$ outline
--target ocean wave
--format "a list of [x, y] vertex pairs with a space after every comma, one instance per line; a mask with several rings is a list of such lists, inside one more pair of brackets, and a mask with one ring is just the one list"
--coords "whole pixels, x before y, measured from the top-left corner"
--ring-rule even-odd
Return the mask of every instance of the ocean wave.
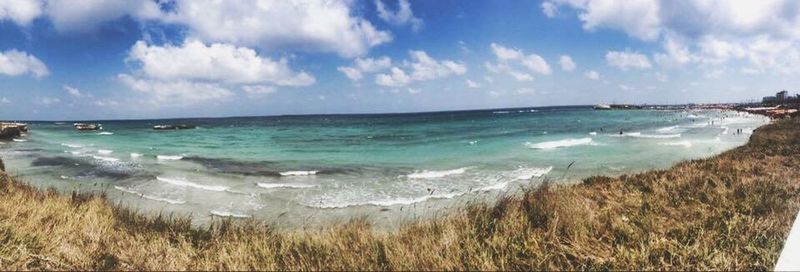
[[724, 126], [722, 127], [720, 127], [724, 130], [720, 133], [723, 135], [727, 135], [729, 130], [729, 128]]
[[589, 133], [589, 135], [596, 136], [597, 134], [597, 132], [593, 131]]
[[678, 141], [674, 142], [671, 142], [659, 143], [659, 145], [672, 146], [682, 146], [688, 148], [692, 146], [692, 143], [689, 141]]
[[336, 203], [312, 205], [312, 207], [328, 209], [343, 208], [358, 206], [384, 206], [407, 205], [422, 202], [433, 199], [450, 199], [464, 194], [467, 192], [452, 192], [454, 193], [432, 194], [414, 198], [403, 197], [381, 200], [377, 200], [358, 202], [352, 202]]
[[156, 156], [158, 160], [179, 160], [183, 159], [183, 156], [175, 155], [158, 155]]
[[478, 143], [478, 140], [472, 140], [474, 141], [469, 141], [468, 144], [470, 145], [474, 145]]
[[535, 143], [526, 142], [525, 144], [528, 148], [537, 149], [551, 149], [555, 148], [568, 147], [582, 145], [589, 145], [593, 143], [592, 138], [581, 138], [579, 139], [566, 139], [554, 141], [549, 141], [545, 142]]
[[257, 186], [264, 188], [270, 189], [279, 188], [300, 189], [316, 187], [314, 185], [304, 184], [298, 184], [278, 183], [257, 183]]
[[217, 191], [221, 192], [229, 189], [229, 187], [220, 185], [207, 185], [199, 184], [183, 180], [176, 179], [170, 178], [164, 178], [157, 175], [156, 179], [163, 182], [174, 185], [184, 187], [190, 187], [204, 190], [213, 191]]
[[496, 114], [507, 114], [511, 112], [507, 111], [494, 111], [491, 113]]
[[682, 136], [680, 133], [676, 134], [643, 134], [640, 132], [632, 132], [628, 133], [625, 133], [621, 135], [614, 135], [612, 136], [619, 137], [624, 137], [643, 138], [663, 139], [670, 138], [679, 138]]
[[114, 186], [114, 188], [120, 191], [131, 194], [136, 195], [143, 198], [152, 200], [157, 201], [166, 202], [172, 204], [185, 204], [186, 202], [182, 200], [178, 200], [159, 197], [144, 194], [130, 189], [119, 186]]
[[142, 154], [138, 153], [130, 153], [130, 157], [133, 158], [138, 158], [143, 156]]
[[101, 154], [110, 154], [114, 152], [112, 150], [108, 150], [100, 149], [96, 151], [98, 152], [96, 153]]
[[96, 134], [101, 135], [112, 135], [115, 133], [111, 132], [99, 132]]
[[679, 127], [676, 125], [672, 126], [670, 126], [657, 129], [656, 131], [661, 132], [668, 132], [676, 130]]
[[118, 162], [119, 160], [120, 159], [110, 157], [100, 156], [94, 156], [93, 154], [92, 158], [95, 158], [93, 159], [109, 162]]
[[416, 171], [413, 173], [404, 176], [411, 179], [428, 179], [439, 178], [452, 175], [457, 175], [465, 173], [469, 169], [473, 167], [463, 167], [461, 168], [447, 170], [433, 171], [426, 170], [420, 171]]
[[514, 180], [529, 180], [535, 177], [541, 177], [549, 173], [553, 168], [552, 166], [542, 168], [520, 168], [511, 172], [510, 175]]
[[280, 172], [279, 174], [282, 176], [304, 176], [315, 175], [320, 171], [313, 170], [309, 170], [311, 171], [290, 171]]
[[62, 143], [61, 142], [61, 146], [63, 146], [73, 148], [81, 148], [84, 146], [79, 144]]
[[21, 139], [16, 138], [12, 139], [12, 141], [17, 142], [27, 142], [27, 140], [25, 139]]
[[215, 210], [211, 210], [209, 213], [214, 216], [224, 217], [235, 218], [251, 218], [252, 216], [250, 215], [237, 213], [226, 211]]

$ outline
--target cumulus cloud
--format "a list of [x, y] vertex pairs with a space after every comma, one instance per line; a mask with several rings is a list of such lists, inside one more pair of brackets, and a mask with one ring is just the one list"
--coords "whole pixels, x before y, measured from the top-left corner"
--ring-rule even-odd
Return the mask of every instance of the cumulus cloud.
[[378, 17], [390, 24], [399, 26], [406, 25], [410, 25], [414, 31], [418, 31], [423, 25], [423, 21], [413, 15], [413, 11], [411, 10], [411, 6], [408, 0], [398, 0], [398, 9], [395, 13], [387, 9], [382, 0], [375, 0], [376, 9], [378, 13]]
[[315, 83], [315, 78], [306, 72], [296, 72], [289, 67], [286, 59], [276, 60], [260, 56], [253, 49], [221, 43], [215, 43], [207, 45], [197, 40], [186, 40], [182, 45], [150, 45], [143, 41], [139, 41], [131, 48], [127, 61], [136, 63], [141, 65], [141, 71], [148, 77], [161, 80], [193, 80], [216, 81], [234, 84], [245, 83], [271, 83], [284, 86], [307, 86]]
[[261, 96], [274, 93], [276, 92], [276, 90], [274, 86], [257, 85], [248, 85], [242, 87], [242, 91], [251, 96]]
[[42, 11], [42, 4], [40, 0], [4, 0], [0, 2], [0, 22], [4, 20], [10, 20], [19, 25], [29, 25], [33, 20], [41, 15]]
[[124, 74], [120, 74], [117, 78], [132, 89], [147, 95], [151, 98], [150, 102], [157, 106], [185, 106], [203, 102], [221, 100], [233, 96], [233, 92], [219, 84], [213, 83], [194, 82], [186, 80], [165, 81], [156, 79], [146, 79], [136, 78], [130, 75]]
[[378, 74], [375, 79], [375, 83], [379, 85], [392, 87], [403, 86], [413, 81], [424, 81], [444, 78], [455, 75], [462, 75], [466, 73], [468, 67], [462, 62], [458, 62], [450, 60], [437, 60], [431, 57], [424, 51], [419, 51], [413, 50], [409, 52], [410, 60], [405, 63], [410, 68], [410, 72], [407, 73], [398, 67], [392, 67], [389, 74]]
[[0, 52], [0, 74], [12, 76], [17, 76], [27, 74], [33, 75], [34, 77], [39, 78], [49, 75], [49, 71], [46, 65], [40, 60], [34, 56], [27, 53], [12, 49], [4, 52]]
[[158, 4], [154, 1], [150, 0], [83, 0], [78, 3], [71, 0], [48, 0], [44, 2], [44, 12], [52, 22], [54, 27], [60, 31], [81, 31], [90, 30], [105, 22], [128, 16], [138, 20], [154, 20], [161, 17], [161, 11]]
[[600, 79], [600, 75], [597, 71], [593, 70], [591, 70], [584, 73], [585, 77], [592, 80], [598, 80]]
[[632, 52], [609, 51], [605, 56], [606, 61], [609, 66], [616, 67], [626, 72], [629, 69], [647, 69], [651, 68], [651, 64], [647, 56], [639, 53]]
[[42, 97], [37, 100], [36, 101], [37, 104], [44, 106], [48, 106], [59, 103], [62, 101], [58, 98], [52, 97]]
[[176, 0], [174, 9], [163, 16], [165, 22], [186, 26], [190, 35], [208, 42], [227, 42], [240, 45], [253, 46], [271, 49], [284, 49], [329, 52], [334, 52], [345, 57], [355, 57], [365, 54], [369, 48], [392, 41], [390, 32], [378, 30], [367, 20], [353, 15], [351, 6], [356, 1], [340, 0], [319, 1], [315, 0], [248, 1], [182, 0]]
[[548, 75], [553, 72], [547, 62], [540, 56], [536, 54], [532, 54], [526, 55], [522, 50], [508, 47], [495, 43], [491, 43], [490, 47], [498, 62], [496, 63], [485, 62], [485, 66], [490, 72], [497, 73], [504, 73], [509, 75], [520, 81], [529, 81], [533, 80], [533, 76], [525, 72], [520, 71], [517, 67], [525, 67], [529, 71], [544, 75]]
[[337, 70], [343, 73], [347, 77], [353, 81], [358, 81], [362, 79], [364, 74], [374, 73], [382, 71], [387, 69], [392, 66], [391, 58], [384, 56], [379, 58], [356, 58], [354, 61], [352, 66], [337, 67]]
[[546, 15], [555, 14], [558, 8], [568, 8], [576, 10], [584, 28], [590, 30], [602, 28], [622, 31], [632, 37], [647, 41], [660, 42], [664, 50], [653, 55], [658, 64], [671, 66], [692, 63], [704, 65], [722, 65], [730, 61], [743, 60], [754, 69], [769, 69], [780, 72], [800, 72], [800, 6], [793, 0], [738, 1], [718, 0], [690, 0], [686, 1], [648, 0], [633, 1], [621, 0], [592, 1], [587, 0], [549, 0], [542, 4], [542, 12]]
[[563, 71], [572, 71], [576, 68], [576, 64], [575, 63], [570, 56], [566, 55], [562, 55], [559, 59], [559, 63]]

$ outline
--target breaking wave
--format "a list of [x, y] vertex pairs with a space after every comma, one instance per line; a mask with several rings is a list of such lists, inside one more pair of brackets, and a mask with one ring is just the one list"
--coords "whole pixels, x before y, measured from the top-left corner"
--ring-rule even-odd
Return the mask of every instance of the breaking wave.
[[120, 191], [131, 194], [147, 199], [164, 202], [172, 204], [185, 204], [186, 202], [182, 200], [177, 200], [147, 195], [130, 189], [119, 186], [114, 186], [114, 188]]
[[279, 174], [282, 176], [304, 176], [315, 175], [320, 171], [312, 170], [310, 171], [290, 171], [280, 172]]
[[183, 157], [184, 156], [172, 155], [157, 155], [157, 159], [160, 160], [181, 160]]
[[226, 186], [216, 185], [207, 185], [199, 184], [183, 180], [176, 179], [170, 178], [164, 178], [157, 175], [156, 179], [163, 182], [174, 185], [184, 187], [190, 187], [204, 190], [213, 191], [217, 191], [221, 192], [230, 189]]
[[280, 188], [301, 189], [306, 188], [310, 188], [315, 187], [314, 185], [304, 184], [298, 184], [278, 183], [257, 183], [257, 186], [269, 189]]
[[441, 178], [446, 176], [463, 174], [472, 167], [464, 167], [460, 168], [448, 170], [432, 171], [427, 170], [419, 171], [406, 175], [407, 178], [414, 179], [426, 179]]
[[556, 148], [576, 146], [583, 145], [589, 145], [593, 143], [592, 138], [582, 138], [578, 139], [568, 139], [535, 143], [526, 142], [525, 144], [528, 148], [537, 149], [551, 149]]

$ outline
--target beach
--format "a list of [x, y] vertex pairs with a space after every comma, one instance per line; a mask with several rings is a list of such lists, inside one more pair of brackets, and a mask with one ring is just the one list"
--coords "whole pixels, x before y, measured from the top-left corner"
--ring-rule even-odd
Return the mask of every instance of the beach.
[[310, 269], [339, 270], [361, 269], [380, 270], [451, 269], [490, 270], [525, 269], [671, 269], [767, 270], [774, 265], [798, 207], [798, 161], [795, 154], [800, 150], [800, 120], [794, 118], [774, 122], [756, 129], [745, 145], [708, 158], [683, 161], [669, 168], [613, 177], [597, 176], [584, 178], [578, 184], [554, 184], [550, 182], [524, 188], [519, 194], [503, 196], [494, 203], [475, 202], [414, 222], [404, 224], [393, 230], [376, 230], [368, 219], [354, 218], [348, 222], [319, 228], [280, 230], [256, 220], [213, 219], [203, 226], [193, 226], [190, 217], [179, 215], [144, 215], [98, 194], [62, 194], [52, 190], [43, 191], [25, 184], [26, 178], [4, 177], [0, 213], [5, 243], [0, 248], [4, 253], [3, 266], [8, 268], [35, 269], [252, 269], [279, 270]]

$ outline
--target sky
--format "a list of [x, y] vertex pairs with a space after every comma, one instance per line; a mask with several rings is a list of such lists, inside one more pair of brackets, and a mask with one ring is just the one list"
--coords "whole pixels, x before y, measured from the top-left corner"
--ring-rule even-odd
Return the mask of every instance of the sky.
[[645, 103], [654, 104], [744, 102], [800, 86], [800, 2], [792, 0], [421, 0], [234, 0], [0, 0], [0, 120], [62, 120], [242, 116], [305, 114], [406, 112], [608, 103]]

